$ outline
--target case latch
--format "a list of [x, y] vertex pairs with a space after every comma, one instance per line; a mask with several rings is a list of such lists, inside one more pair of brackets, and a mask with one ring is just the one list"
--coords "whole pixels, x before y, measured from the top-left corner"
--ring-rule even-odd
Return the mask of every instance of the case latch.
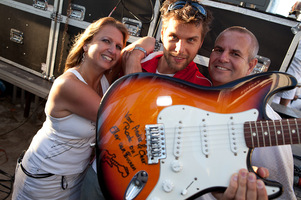
[[47, 0], [39, 1], [41, 0], [33, 0], [33, 7], [43, 10], [47, 10], [48, 4]]
[[71, 4], [71, 9], [69, 17], [73, 19], [74, 19], [78, 20], [83, 21], [85, 16], [85, 12], [86, 10], [84, 6], [82, 6], [75, 4]]
[[123, 17], [122, 19], [122, 23], [127, 27], [129, 34], [133, 36], [138, 36], [136, 37], [140, 36], [140, 34], [142, 26], [142, 22], [134, 19], [126, 18], [128, 17]]
[[19, 44], [23, 44], [23, 32], [19, 31], [20, 30], [14, 29], [12, 28], [10, 31], [10, 40]]

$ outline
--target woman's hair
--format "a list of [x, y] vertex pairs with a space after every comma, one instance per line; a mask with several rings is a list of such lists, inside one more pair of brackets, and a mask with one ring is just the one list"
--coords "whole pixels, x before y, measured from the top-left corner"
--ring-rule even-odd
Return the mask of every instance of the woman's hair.
[[97, 34], [101, 29], [103, 27], [107, 25], [110, 25], [115, 27], [122, 33], [123, 37], [123, 47], [127, 46], [126, 45], [126, 42], [128, 38], [128, 31], [125, 25], [111, 17], [104, 17], [92, 23], [86, 28], [84, 32], [76, 36], [74, 43], [67, 57], [65, 67], [65, 71], [71, 68], [80, 64], [83, 58], [84, 49], [83, 48], [84, 45], [91, 41], [95, 34]]

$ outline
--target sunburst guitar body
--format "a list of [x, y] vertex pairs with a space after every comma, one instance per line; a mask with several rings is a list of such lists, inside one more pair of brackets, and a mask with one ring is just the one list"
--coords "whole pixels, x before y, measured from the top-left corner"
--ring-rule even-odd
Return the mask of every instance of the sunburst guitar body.
[[[252, 149], [258, 147], [273, 146], [300, 143], [298, 119], [277, 120], [275, 121], [269, 120], [265, 112], [267, 102], [272, 95], [280, 90], [294, 88], [297, 83], [295, 78], [284, 73], [276, 72], [268, 72], [249, 76], [219, 87], [202, 87], [173, 78], [149, 73], [138, 73], [122, 77], [113, 84], [104, 96], [99, 109], [97, 121], [96, 146], [98, 181], [104, 194], [107, 199], [135, 199], [168, 200], [193, 199], [206, 193], [214, 191], [223, 191], [228, 185], [232, 174], [243, 168], [252, 171], [251, 159]], [[282, 186], [277, 182], [263, 179], [265, 183], [270, 198], [278, 197], [282, 192]]]

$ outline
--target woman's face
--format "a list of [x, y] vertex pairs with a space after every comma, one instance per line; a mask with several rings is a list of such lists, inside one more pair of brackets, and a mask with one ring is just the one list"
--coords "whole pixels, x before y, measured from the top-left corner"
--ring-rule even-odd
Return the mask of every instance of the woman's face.
[[102, 69], [106, 70], [112, 68], [116, 63], [119, 59], [121, 55], [121, 51], [123, 47], [123, 39], [124, 41], [123, 34], [117, 28], [111, 25], [106, 25], [100, 29], [100, 31], [95, 34], [90, 42], [83, 47], [86, 55], [85, 56], [85, 63], [86, 61], [94, 65], [100, 66]]

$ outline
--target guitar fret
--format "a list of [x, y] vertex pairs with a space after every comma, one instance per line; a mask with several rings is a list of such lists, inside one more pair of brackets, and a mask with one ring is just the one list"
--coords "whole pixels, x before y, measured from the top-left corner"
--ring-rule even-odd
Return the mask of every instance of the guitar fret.
[[265, 147], [266, 146], [265, 141], [265, 132], [263, 128], [262, 121], [259, 121], [261, 128], [261, 133], [262, 139], [261, 148], [262, 146]]
[[291, 120], [290, 119], [291, 125], [291, 137], [292, 143], [290, 144], [299, 144], [300, 142], [299, 130], [298, 125], [296, 118], [295, 118]]
[[292, 138], [292, 133], [289, 121], [287, 118], [286, 123], [287, 121], [287, 126], [290, 137], [289, 140], [290, 138], [290, 143], [288, 144], [293, 144], [292, 141], [293, 143]]
[[252, 143], [251, 146], [248, 147], [254, 147], [254, 141], [253, 137], [252, 124], [251, 123], [253, 122], [249, 121], [250, 130], [250, 134]]
[[260, 141], [258, 135], [259, 135], [258, 132], [257, 124], [258, 123], [254, 122], [255, 128], [256, 132], [255, 130], [255, 135], [252, 136], [256, 136], [257, 142], [257, 147], [260, 147]]
[[275, 121], [272, 121], [274, 126], [274, 133], [276, 144], [277, 145], [278, 145], [278, 141], [277, 130]]
[[269, 128], [270, 131], [271, 145], [272, 146], [276, 145], [277, 140], [276, 139], [275, 134], [276, 134], [275, 130], [275, 126], [273, 121], [267, 121], [268, 126], [272, 128]]
[[270, 133], [269, 128], [266, 124], [265, 121], [260, 122], [262, 123], [263, 129], [264, 138], [265, 146], [271, 146], [270, 137]]
[[286, 125], [285, 127], [284, 125], [284, 130], [283, 134], [285, 138], [285, 143], [288, 144], [292, 144], [292, 134], [290, 125], [289, 120], [290, 119], [287, 119], [282, 122], [287, 124]]
[[269, 125], [267, 119], [266, 122], [265, 120], [268, 131], [269, 141], [269, 146], [272, 146], [271, 138], [271, 134]]
[[300, 144], [300, 140], [299, 129], [298, 124], [296, 118], [294, 118], [294, 120], [296, 128], [298, 140], [298, 144]]
[[283, 141], [283, 144], [286, 144], [284, 136], [283, 132], [284, 134], [283, 127], [282, 121], [283, 122], [282, 120], [278, 120], [279, 124], [280, 122], [281, 133]]

